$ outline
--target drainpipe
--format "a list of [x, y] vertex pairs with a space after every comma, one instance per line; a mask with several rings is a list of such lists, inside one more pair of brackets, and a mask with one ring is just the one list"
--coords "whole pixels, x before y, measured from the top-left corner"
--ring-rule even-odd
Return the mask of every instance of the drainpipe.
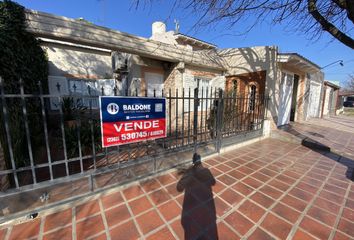
[[326, 96], [326, 85], [324, 82], [324, 92], [322, 104], [321, 114], [321, 118], [323, 118], [323, 114], [325, 102]]

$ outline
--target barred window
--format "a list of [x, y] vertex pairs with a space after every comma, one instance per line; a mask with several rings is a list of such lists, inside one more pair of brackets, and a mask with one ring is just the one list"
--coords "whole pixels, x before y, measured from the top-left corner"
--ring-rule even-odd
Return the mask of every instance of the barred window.
[[250, 88], [249, 103], [249, 109], [250, 111], [254, 111], [255, 109], [256, 94], [257, 88], [255, 85], [251, 85]]

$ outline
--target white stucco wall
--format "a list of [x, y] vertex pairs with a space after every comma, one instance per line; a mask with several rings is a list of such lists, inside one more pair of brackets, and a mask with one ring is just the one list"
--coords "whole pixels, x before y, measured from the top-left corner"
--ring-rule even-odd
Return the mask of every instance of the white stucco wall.
[[74, 47], [72, 46], [60, 45], [52, 43], [43, 43], [42, 46], [46, 52], [48, 57], [49, 63], [49, 75], [56, 76], [66, 76], [71, 75], [79, 77], [92, 78], [94, 79], [112, 77], [112, 71], [111, 56], [109, 51], [106, 52], [81, 48]]

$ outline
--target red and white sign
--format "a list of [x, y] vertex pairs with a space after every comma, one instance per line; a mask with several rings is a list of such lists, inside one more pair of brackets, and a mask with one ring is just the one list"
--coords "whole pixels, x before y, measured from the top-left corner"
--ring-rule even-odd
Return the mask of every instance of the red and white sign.
[[102, 133], [102, 146], [107, 147], [155, 139], [166, 137], [165, 98], [151, 98], [117, 97], [102, 97], [100, 99], [101, 129]]

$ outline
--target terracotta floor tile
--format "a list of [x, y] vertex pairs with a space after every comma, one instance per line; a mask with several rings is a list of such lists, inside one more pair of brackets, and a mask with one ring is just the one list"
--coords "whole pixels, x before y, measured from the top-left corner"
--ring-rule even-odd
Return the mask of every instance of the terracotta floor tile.
[[312, 186], [319, 188], [322, 184], [322, 182], [312, 178], [308, 177], [304, 177], [301, 181], [301, 182], [306, 183]]
[[326, 211], [317, 207], [313, 207], [315, 206], [311, 207], [307, 213], [308, 215], [317, 220], [331, 227], [334, 225], [336, 219], [336, 215], [329, 213]]
[[296, 187], [307, 192], [312, 193], [310, 194], [315, 194], [318, 190], [319, 188], [306, 183], [301, 182], [297, 184]]
[[99, 208], [98, 200], [94, 200], [87, 202], [76, 207], [76, 220], [80, 220], [80, 219], [88, 217], [97, 213], [100, 211], [100, 206]]
[[28, 222], [22, 223], [14, 226], [11, 232], [10, 237], [11, 240], [13, 239], [14, 240], [31, 238], [37, 236], [39, 233], [39, 229], [41, 221], [41, 219], [35, 219]]
[[263, 207], [266, 208], [270, 207], [274, 202], [274, 200], [259, 192], [257, 192], [251, 196], [250, 199], [251, 199], [256, 202]]
[[161, 188], [161, 184], [156, 180], [154, 179], [150, 179], [145, 181], [144, 181], [140, 183], [141, 187], [145, 190], [146, 193], [151, 192]]
[[308, 232], [317, 237], [321, 239], [328, 239], [329, 236], [332, 229], [306, 216], [305, 217], [302, 221], [299, 226]]
[[265, 214], [265, 210], [254, 203], [248, 200], [246, 200], [239, 208], [238, 210], [250, 219], [255, 222], [258, 222], [261, 217]]
[[158, 209], [165, 219], [167, 221], [169, 221], [176, 217], [181, 215], [182, 211], [182, 210], [177, 204], [174, 200], [171, 200], [159, 206]]
[[289, 193], [289, 194], [302, 200], [308, 202], [310, 202], [314, 196], [314, 194], [304, 191], [298, 188], [296, 188], [292, 189]]
[[97, 236], [90, 238], [90, 240], [107, 240], [107, 236], [105, 232], [102, 233]]
[[278, 176], [274, 179], [276, 179], [282, 182], [290, 185], [295, 184], [293, 183], [297, 180], [295, 179], [294, 179], [284, 175], [285, 174], [282, 174]]
[[272, 233], [281, 239], [286, 239], [291, 230], [292, 226], [288, 223], [272, 214], [268, 214], [266, 218], [263, 221], [261, 225], [263, 227], [268, 231]]
[[257, 180], [263, 183], [269, 180], [270, 178], [270, 177], [259, 172], [257, 172], [251, 175], [251, 177], [255, 178]]
[[320, 208], [322, 208], [334, 214], [338, 214], [339, 210], [340, 210], [340, 206], [332, 202], [328, 201], [325, 199], [319, 197], [314, 201], [314, 205], [315, 205]]
[[176, 178], [169, 174], [165, 174], [160, 176], [159, 175], [156, 179], [160, 182], [161, 185], [165, 186], [177, 181]]
[[334, 193], [328, 192], [330, 191], [322, 190], [319, 195], [319, 197], [321, 197], [327, 200], [337, 204], [342, 204], [342, 203], [345, 199], [344, 200], [344, 195], [342, 196], [340, 196]]
[[284, 175], [290, 177], [294, 179], [299, 179], [302, 175], [290, 170], [286, 170], [288, 171], [284, 171], [283, 174]]
[[133, 221], [129, 221], [125, 223], [114, 228], [110, 229], [110, 233], [111, 239], [116, 239], [133, 240], [138, 239], [140, 236], [138, 231]]
[[215, 167], [211, 167], [213, 168], [209, 168], [209, 169], [211, 173], [214, 177], [215, 178], [220, 175], [224, 173]]
[[237, 170], [233, 170], [227, 173], [227, 174], [234, 178], [239, 180], [245, 177], [247, 175]]
[[352, 192], [350, 191], [348, 195], [348, 199], [353, 200], [354, 200], [354, 192]]
[[255, 189], [259, 188], [262, 184], [263, 186], [263, 183], [251, 177], [247, 177], [247, 178], [242, 180], [242, 183], [246, 184], [251, 187]]
[[102, 197], [101, 199], [103, 206], [105, 209], [122, 204], [124, 201], [123, 196], [122, 198], [121, 192], [116, 192]]
[[184, 200], [184, 195], [181, 195], [176, 198], [175, 199], [178, 204], [179, 202], [179, 204], [182, 208]]
[[307, 203], [289, 195], [285, 195], [281, 200], [281, 202], [287, 205], [292, 207], [301, 212], [307, 207]]
[[222, 172], [225, 173], [231, 170], [232, 168], [224, 164], [220, 164], [216, 166], [217, 169]]
[[262, 187], [258, 190], [267, 196], [272, 198], [274, 199], [278, 199], [283, 193], [280, 191], [268, 185], [266, 185]]
[[237, 180], [225, 174], [220, 176], [217, 179], [217, 181], [221, 181], [224, 185], [229, 186], [233, 185]]
[[236, 169], [246, 175], [250, 175], [250, 174], [254, 173], [254, 170], [251, 169], [245, 166], [242, 166]]
[[294, 240], [315, 240], [317, 239], [313, 237], [307, 233], [299, 229], [298, 229], [295, 234], [293, 238], [291, 239]]
[[234, 232], [223, 222], [219, 222], [217, 225], [218, 239], [221, 240], [236, 240], [241, 238]]
[[54, 240], [63, 239], [68, 240], [72, 239], [72, 228], [70, 225], [69, 227], [61, 228], [53, 232], [46, 234], [43, 236], [43, 240]]
[[253, 223], [238, 212], [236, 211], [235, 211], [225, 218], [225, 222], [226, 222], [232, 227], [239, 233], [242, 235], [245, 235], [254, 224]]
[[183, 227], [181, 223], [181, 219], [176, 219], [178, 220], [173, 221], [170, 225], [174, 232], [178, 237], [180, 239], [185, 239], [184, 236], [184, 231]]
[[146, 238], [148, 240], [162, 240], [160, 239], [167, 240], [174, 240], [175, 238], [167, 227], [166, 227], [162, 229], [153, 234]]
[[7, 233], [7, 229], [6, 228], [4, 229], [0, 229], [0, 239], [5, 239], [5, 237]]
[[129, 200], [133, 198], [135, 198], [139, 196], [144, 194], [144, 192], [143, 192], [141, 187], [138, 185], [134, 185], [132, 186], [127, 188], [123, 190], [123, 193], [126, 199]]
[[240, 182], [232, 186], [232, 189], [236, 191], [236, 192], [241, 194], [245, 196], [247, 196], [253, 192], [254, 190], [254, 189]]
[[349, 208], [350, 209], [354, 209], [354, 200], [347, 199], [345, 206]]
[[218, 193], [225, 189], [226, 187], [222, 182], [218, 181], [216, 181], [216, 184], [212, 186], [212, 189], [214, 193]]
[[151, 231], [157, 228], [162, 225], [163, 225], [163, 222], [156, 211], [154, 210], [152, 210], [142, 215], [137, 218], [136, 219], [139, 225], [141, 230], [142, 230], [143, 234], [146, 234]]
[[222, 193], [218, 196], [221, 198], [231, 205], [235, 205], [239, 203], [244, 197], [241, 195], [237, 193], [230, 188], [231, 189], [227, 189]]
[[135, 199], [129, 202], [129, 205], [134, 215], [137, 215], [148, 210], [148, 209], [152, 208], [152, 204], [150, 202], [147, 197], [143, 196], [142, 197]]
[[177, 189], [177, 183], [172, 183], [174, 184], [171, 184], [165, 187], [165, 188], [170, 195], [171, 197], [175, 197], [183, 193], [181, 191], [180, 193]]
[[325, 184], [324, 186], [324, 190], [334, 193], [340, 196], [344, 196], [346, 192], [346, 190], [338, 187], [334, 185], [329, 184]]
[[292, 223], [295, 223], [299, 216], [300, 216], [300, 212], [294, 210], [288, 207], [281, 203], [278, 203], [271, 211], [277, 214], [277, 215], [282, 217]]
[[275, 177], [273, 176], [277, 175], [277, 172], [275, 172], [271, 170], [265, 168], [260, 170], [259, 171], [259, 172], [266, 175], [270, 177]]
[[105, 210], [105, 214], [108, 226], [111, 227], [121, 222], [130, 218], [131, 216], [128, 209], [125, 204], [124, 204], [106, 211]]
[[224, 164], [232, 168], [233, 169], [238, 167], [239, 166], [241, 165], [233, 161], [227, 161], [229, 162], [225, 162]]
[[100, 232], [104, 230], [104, 227], [101, 215], [99, 215], [84, 220], [76, 224], [76, 234], [78, 239], [82, 239], [87, 238]]
[[290, 187], [290, 186], [286, 184], [275, 179], [273, 180], [271, 180], [268, 184], [273, 187], [281, 191], [285, 191], [289, 189]]
[[70, 207], [69, 209], [59, 212], [51, 214], [45, 217], [44, 230], [44, 232], [46, 232], [52, 229], [65, 226], [72, 223], [72, 210]]
[[337, 230], [334, 236], [333, 240], [352, 240], [353, 238], [349, 236], [338, 231]]
[[229, 206], [223, 201], [220, 198], [216, 197], [215, 197], [213, 201], [214, 201], [216, 212], [217, 216], [220, 217], [226, 213], [226, 212], [230, 210], [231, 207]]
[[347, 219], [342, 218], [341, 219], [338, 225], [338, 229], [343, 232], [354, 238], [354, 222], [346, 220]]
[[343, 210], [342, 217], [343, 217], [350, 221], [354, 222], [354, 209], [344, 208]]
[[157, 206], [171, 199], [170, 195], [169, 194], [166, 190], [162, 189], [155, 191], [149, 194], [149, 196], [155, 205], [156, 206]]
[[267, 233], [266, 232], [259, 228], [257, 228], [248, 238], [248, 240], [274, 240], [274, 237], [271, 236]]

